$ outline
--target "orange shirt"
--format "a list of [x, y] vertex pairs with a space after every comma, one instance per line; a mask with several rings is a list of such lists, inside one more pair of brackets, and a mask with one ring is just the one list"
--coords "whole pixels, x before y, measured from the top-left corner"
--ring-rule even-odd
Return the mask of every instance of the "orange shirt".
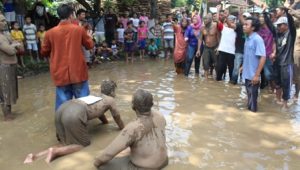
[[82, 45], [87, 49], [92, 49], [94, 45], [92, 38], [88, 35], [86, 30], [82, 27], [73, 24], [69, 21], [61, 21], [59, 25], [46, 32], [43, 44], [42, 45], [41, 52], [42, 56], [50, 57], [50, 70], [51, 76], [53, 81], [56, 86], [61, 86], [78, 83], [88, 80], [88, 70], [82, 50]]

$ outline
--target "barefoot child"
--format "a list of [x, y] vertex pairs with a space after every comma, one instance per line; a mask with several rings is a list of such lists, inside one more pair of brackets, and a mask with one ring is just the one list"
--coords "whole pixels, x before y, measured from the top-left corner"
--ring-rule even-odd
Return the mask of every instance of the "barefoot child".
[[139, 22], [138, 35], [138, 42], [140, 53], [140, 58], [142, 61], [145, 55], [146, 41], [146, 40], [148, 32], [148, 30], [146, 26], [145, 25], [145, 21], [141, 21]]
[[133, 62], [134, 56], [134, 45], [135, 47], [134, 38], [134, 30], [132, 25], [132, 21], [129, 21], [127, 24], [127, 29], [126, 29], [124, 34], [125, 42], [125, 48], [124, 50], [126, 54], [126, 60], [127, 64], [130, 58], [132, 63]]
[[122, 23], [121, 24], [120, 22], [119, 27], [117, 30], [117, 34], [118, 40], [117, 38], [118, 42], [118, 44], [121, 48], [123, 46], [124, 42], [124, 31], [125, 31], [124, 27]]
[[[41, 24], [39, 27], [39, 32], [38, 30], [37, 35], [39, 47], [39, 50], [40, 48], [41, 50], [40, 46], [41, 48], [44, 40], [44, 39], [46, 31], [45, 30], [45, 26]], [[40, 56], [39, 54], [39, 56], [42, 58], [41, 54], [40, 53], [40, 49], [39, 51]], [[48, 61], [46, 59], [45, 57], [45, 61]]]
[[118, 46], [116, 40], [114, 40], [113, 39], [111, 48], [112, 54], [113, 59], [118, 59], [119, 58], [118, 55]]
[[24, 163], [30, 163], [37, 159], [42, 157], [47, 156], [45, 160], [48, 164], [57, 157], [67, 155], [78, 151], [87, 146], [91, 143], [90, 138], [87, 127], [88, 121], [94, 119], [99, 119], [105, 124], [109, 123], [104, 113], [109, 110], [110, 110], [112, 116], [115, 121], [120, 129], [123, 129], [124, 127], [123, 121], [122, 121], [118, 110], [116, 106], [116, 102], [114, 98], [115, 94], [116, 83], [112, 81], [103, 81], [101, 85], [101, 94], [100, 96], [102, 99], [92, 104], [87, 104], [83, 101], [79, 99], [70, 100], [62, 104], [57, 111], [55, 115], [55, 121], [57, 138], [60, 143], [58, 146], [52, 147], [46, 150], [36, 154], [29, 154], [25, 159]]
[[37, 39], [36, 32], [37, 34], [37, 29], [36, 27], [32, 22], [31, 18], [28, 15], [25, 19], [26, 22], [24, 26], [23, 27], [23, 31], [25, 36], [26, 42], [26, 46], [28, 51], [31, 58], [31, 62], [33, 63], [35, 59], [38, 63], [39, 62], [38, 53]]

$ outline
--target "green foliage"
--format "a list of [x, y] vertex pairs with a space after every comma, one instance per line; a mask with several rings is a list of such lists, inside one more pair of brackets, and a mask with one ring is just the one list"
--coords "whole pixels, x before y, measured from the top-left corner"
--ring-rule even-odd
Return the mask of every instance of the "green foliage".
[[183, 7], [187, 5], [187, 1], [185, 0], [171, 0], [171, 8], [179, 7]]
[[0, 11], [3, 12], [3, 4], [1, 0], [0, 5]]
[[114, 5], [114, 4], [112, 0], [105, 0], [103, 3], [104, 9], [110, 8], [115, 6]]
[[137, 0], [122, 0], [122, 3], [129, 6], [134, 5], [132, 4], [136, 3]]
[[285, 0], [265, 0], [267, 4], [270, 8], [274, 8], [279, 6], [283, 4]]
[[186, 0], [187, 5], [193, 5], [195, 1], [196, 0]]

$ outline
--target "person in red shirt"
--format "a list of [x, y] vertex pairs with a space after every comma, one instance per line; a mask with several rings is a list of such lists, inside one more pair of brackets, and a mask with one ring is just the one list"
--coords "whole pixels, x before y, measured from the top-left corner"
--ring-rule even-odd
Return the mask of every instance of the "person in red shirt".
[[89, 95], [88, 78], [88, 70], [82, 50], [82, 46], [87, 49], [92, 49], [94, 45], [91, 35], [88, 34], [84, 27], [79, 26], [72, 23], [73, 18], [73, 8], [68, 5], [64, 4], [57, 9], [57, 12], [61, 20], [59, 25], [46, 32], [43, 44], [41, 50], [41, 55], [50, 57], [50, 71], [52, 79], [56, 87], [56, 103], [55, 110], [57, 110], [62, 103], [73, 98], [73, 97], [77, 98], [82, 97]]

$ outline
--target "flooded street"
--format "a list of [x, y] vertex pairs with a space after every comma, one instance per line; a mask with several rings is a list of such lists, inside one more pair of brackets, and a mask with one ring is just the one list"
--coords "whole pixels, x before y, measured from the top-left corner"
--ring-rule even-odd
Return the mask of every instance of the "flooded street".
[[[198, 169], [213, 170], [223, 169], [246, 170], [300, 170], [300, 104], [291, 106], [290, 111], [281, 111], [279, 106], [275, 104], [272, 95], [268, 94], [266, 89], [260, 93], [258, 113], [248, 112], [245, 106], [245, 93], [241, 86], [234, 86], [225, 82], [207, 81], [198, 77], [185, 78], [184, 76], [176, 76], [172, 61], [167, 62], [147, 60], [143, 63], [126, 64], [121, 62], [101, 64], [97, 68], [93, 68], [89, 73], [91, 94], [96, 95], [100, 93], [99, 86], [101, 81], [108, 78], [117, 82], [117, 102], [122, 118], [126, 124], [136, 117], [131, 109], [131, 98], [134, 91], [139, 88], [146, 89], [154, 95], [154, 108], [162, 112], [167, 121], [166, 135], [170, 163], [165, 170], [194, 170]], [[95, 155], [109, 144], [119, 132], [109, 112], [105, 113], [111, 122], [107, 125], [99, 124], [98, 119], [90, 122], [91, 145], [76, 153], [57, 159], [50, 164], [46, 164], [44, 160], [39, 160], [29, 165], [24, 165], [23, 161], [28, 153], [40, 151], [56, 144], [54, 121], [54, 112], [55, 88], [48, 74], [42, 74], [37, 76], [23, 79], [19, 82], [20, 97], [17, 104], [12, 109], [17, 116], [16, 120], [9, 122], [0, 121], [0, 170], [93, 170], [93, 160]]]

